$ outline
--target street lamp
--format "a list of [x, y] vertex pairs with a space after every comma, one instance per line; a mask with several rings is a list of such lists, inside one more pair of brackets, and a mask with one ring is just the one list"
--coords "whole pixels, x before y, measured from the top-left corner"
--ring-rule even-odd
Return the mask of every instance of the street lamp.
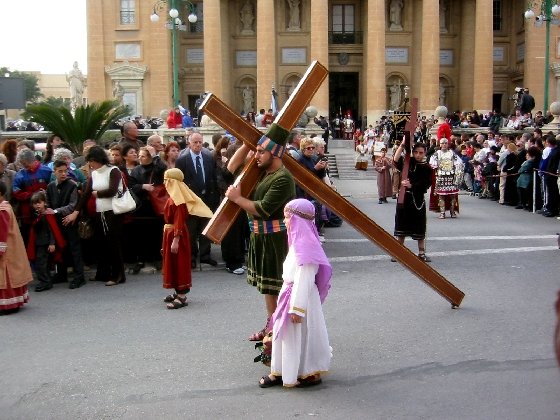
[[173, 95], [173, 100], [174, 106], [177, 106], [180, 100], [178, 70], [179, 65], [177, 55], [177, 31], [187, 31], [187, 26], [183, 24], [179, 16], [178, 4], [183, 2], [187, 4], [190, 13], [186, 19], [191, 23], [197, 23], [197, 17], [194, 4], [187, 0], [158, 0], [153, 7], [153, 12], [150, 17], [150, 20], [154, 23], [158, 23], [160, 18], [157, 12], [162, 12], [166, 4], [169, 4], [169, 18], [166, 24], [166, 28], [172, 30], [172, 63]]
[[535, 19], [535, 26], [541, 26], [543, 22], [546, 22], [545, 42], [544, 89], [544, 96], [543, 100], [544, 104], [543, 110], [545, 113], [548, 109], [549, 72], [549, 66], [550, 57], [549, 59], [550, 33], [550, 24], [560, 25], [560, 21], [556, 18], [560, 13], [560, 5], [558, 5], [556, 0], [540, 0], [540, 12], [537, 16], [533, 10], [533, 8], [537, 6], [538, 2], [534, 1], [529, 2], [527, 11], [523, 14], [527, 20]]

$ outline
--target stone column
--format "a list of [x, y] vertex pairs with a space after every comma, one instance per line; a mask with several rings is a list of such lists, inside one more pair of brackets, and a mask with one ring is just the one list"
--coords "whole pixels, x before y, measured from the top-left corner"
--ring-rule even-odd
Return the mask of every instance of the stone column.
[[[524, 56], [523, 62], [524, 72], [523, 87], [530, 88], [530, 94], [534, 97], [536, 104], [534, 111], [543, 110], [543, 115], [548, 111], [543, 109], [544, 102], [544, 72], [546, 37], [546, 22], [541, 26], [535, 26], [535, 19], [525, 20], [525, 33]], [[551, 46], [554, 45], [555, 36], [551, 36]], [[550, 57], [554, 57], [555, 51], [552, 50]], [[516, 52], [516, 59], [520, 58]]]
[[259, 108], [269, 109], [271, 102], [271, 92], [273, 84], [278, 89], [277, 72], [277, 55], [275, 11], [275, 2], [272, 0], [258, 0], [256, 8], [257, 19], [256, 20], [257, 44], [257, 91], [255, 107], [257, 113]]
[[475, 23], [474, 64], [474, 76], [473, 109], [483, 112], [486, 112], [492, 109], [493, 89], [493, 16], [492, 14], [493, 0], [476, 0]]
[[[310, 61], [317, 60], [328, 69], [329, 65], [328, 24], [329, 9], [328, 0], [311, 0], [310, 42]], [[327, 77], [311, 101], [311, 105], [316, 107], [319, 115], [324, 115], [329, 121], [329, 78]]]
[[460, 3], [461, 21], [460, 46], [460, 51], [458, 59], [459, 68], [458, 89], [458, 105], [458, 109], [463, 110], [471, 110], [473, 106], [474, 80], [474, 68], [475, 54], [473, 46], [475, 45], [475, 32], [473, 29], [473, 23], [475, 20], [475, 0], [464, 0]]
[[439, 105], [439, 71], [440, 65], [439, 61], [440, 55], [440, 40], [439, 17], [439, 2], [434, 0], [422, 0], [422, 30], [421, 53], [421, 82], [419, 100], [419, 110], [424, 114], [431, 115], [436, 107]]
[[365, 45], [366, 43], [363, 71], [366, 82], [366, 112], [368, 124], [372, 124], [384, 114], [386, 107], [386, 83], [385, 78], [386, 74], [385, 63], [385, 27], [384, 18], [386, 14], [385, 7], [385, 0], [368, 0], [367, 5], [367, 25], [365, 33], [366, 35]]
[[560, 64], [555, 64], [551, 65], [551, 69], [556, 81], [555, 86], [555, 96], [550, 98], [551, 101], [556, 101], [560, 100]]
[[[204, 3], [204, 26], [206, 30], [204, 32], [204, 78], [205, 90], [212, 92], [227, 103], [229, 102], [224, 96], [226, 86], [222, 76], [222, 57], [224, 57], [222, 34], [221, 27], [227, 23], [221, 20], [221, 0], [206, 0]], [[215, 28], [212, 30], [207, 30], [210, 28]]]
[[[88, 49], [87, 76], [87, 93], [88, 103], [105, 100], [110, 93], [111, 87], [106, 84], [104, 70], [104, 58], [106, 54], [105, 47], [105, 38], [104, 33], [108, 30], [104, 26], [104, 22], [108, 20], [104, 15], [105, 9], [94, 2], [89, 0], [86, 3], [88, 21], [87, 40]], [[87, 63], [79, 63], [84, 65]]]

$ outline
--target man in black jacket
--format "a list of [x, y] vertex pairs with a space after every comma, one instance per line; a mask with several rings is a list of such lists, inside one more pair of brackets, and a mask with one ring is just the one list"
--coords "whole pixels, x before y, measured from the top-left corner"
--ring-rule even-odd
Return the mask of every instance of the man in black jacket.
[[550, 147], [551, 149], [547, 159], [547, 165], [545, 171], [546, 171], [543, 175], [543, 180], [546, 186], [546, 211], [542, 213], [545, 217], [553, 217], [558, 216], [559, 212], [560, 199], [560, 195], [557, 183], [558, 177], [553, 174], [557, 174], [560, 161], [560, 154], [557, 145], [557, 140], [552, 135], [546, 136], [546, 146]]
[[72, 179], [68, 178], [68, 166], [66, 162], [61, 160], [56, 160], [53, 165], [55, 181], [50, 182], [47, 188], [47, 202], [48, 208], [47, 212], [55, 214], [59, 228], [66, 241], [67, 245], [65, 249], [64, 262], [57, 265], [57, 282], [67, 282], [67, 266], [66, 262], [71, 256], [74, 269], [73, 279], [68, 286], [71, 290], [85, 285], [84, 270], [80, 240], [78, 233], [77, 224], [73, 224], [63, 225], [62, 218], [73, 212], [78, 201], [77, 185]]
[[[179, 157], [176, 162], [176, 167], [183, 172], [185, 184], [213, 211], [218, 207], [220, 199], [217, 185], [216, 166], [212, 156], [211, 152], [203, 148], [203, 139], [201, 134], [197, 133], [193, 133], [189, 138], [189, 148], [188, 152]], [[211, 241], [201, 233], [209, 221], [209, 219], [190, 215], [187, 223], [190, 235], [192, 259], [192, 268], [196, 267], [196, 258], [199, 253], [200, 257], [200, 262], [216, 266], [217, 262], [211, 258], [210, 254], [211, 248]]]
[[520, 110], [522, 115], [529, 113], [533, 110], [535, 106], [535, 102], [533, 96], [529, 94], [529, 89], [524, 87], [524, 91], [521, 97], [519, 107]]

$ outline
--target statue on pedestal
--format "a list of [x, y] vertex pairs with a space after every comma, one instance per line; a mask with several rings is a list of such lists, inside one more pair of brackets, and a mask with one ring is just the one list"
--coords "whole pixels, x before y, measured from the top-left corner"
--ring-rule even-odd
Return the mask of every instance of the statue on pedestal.
[[445, 105], [446, 99], [446, 87], [440, 81], [439, 88], [439, 104], [443, 106]]
[[397, 84], [396, 80], [391, 87], [390, 85], [389, 91], [390, 89], [390, 109], [393, 110], [397, 110], [399, 107], [401, 103], [401, 87], [400, 80], [398, 84]]
[[119, 104], [122, 104], [123, 100], [124, 92], [124, 90], [119, 81], [115, 81], [112, 93], [115, 100], [119, 102]]
[[299, 5], [300, 7], [300, 0], [287, 0], [289, 7], [289, 18], [288, 31], [298, 31], [301, 29], [300, 14]]
[[389, 6], [389, 31], [403, 31], [402, 22], [402, 10], [404, 6], [404, 0], [391, 0]]
[[66, 79], [69, 85], [71, 98], [71, 107], [73, 111], [79, 106], [83, 106], [83, 96], [84, 90], [86, 86], [86, 80], [81, 71], [78, 67], [78, 63], [76, 60], [73, 65], [73, 69], [66, 75]]
[[247, 0], [243, 6], [240, 11], [240, 18], [242, 26], [241, 34], [250, 35], [254, 34], [253, 27], [252, 27], [255, 17], [253, 11], [253, 6], [250, 0]]
[[440, 0], [439, 3], [439, 23], [440, 33], [446, 33], [448, 32], [446, 19], [447, 11], [447, 0]]
[[246, 85], [242, 92], [243, 99], [244, 105], [243, 112], [246, 114], [250, 112], [254, 109], [253, 104], [254, 99], [253, 90], [247, 86]]

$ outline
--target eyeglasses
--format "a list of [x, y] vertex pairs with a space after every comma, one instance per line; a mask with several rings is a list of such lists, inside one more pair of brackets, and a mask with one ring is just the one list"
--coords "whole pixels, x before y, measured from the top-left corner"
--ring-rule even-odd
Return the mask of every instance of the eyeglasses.
[[313, 150], [316, 148], [313, 146], [308, 146], [310, 147], [305, 147], [305, 150]]

